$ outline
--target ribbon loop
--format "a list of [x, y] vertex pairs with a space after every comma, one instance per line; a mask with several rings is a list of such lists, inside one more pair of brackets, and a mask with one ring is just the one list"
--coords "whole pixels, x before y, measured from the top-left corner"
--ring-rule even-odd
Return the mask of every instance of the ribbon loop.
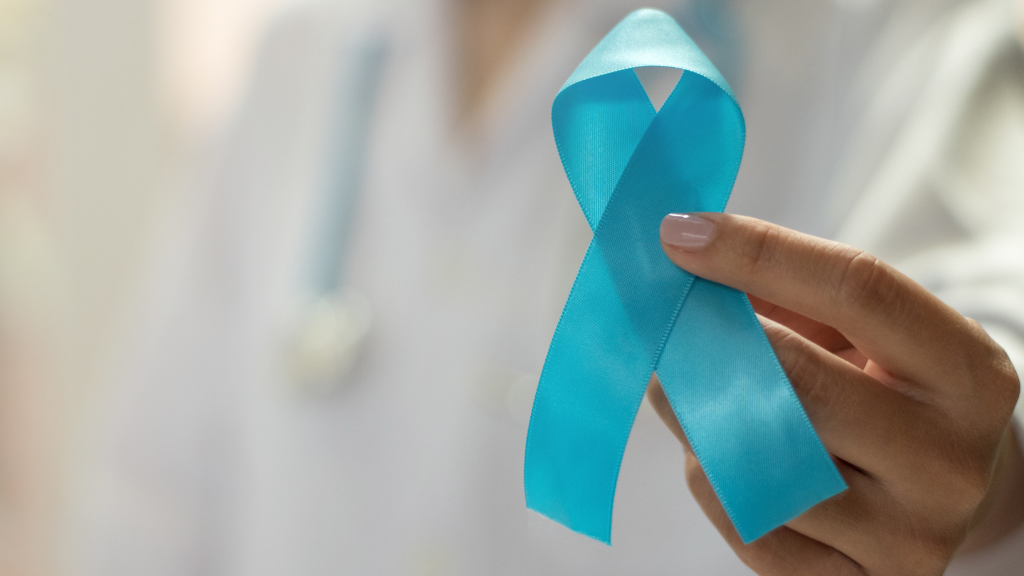
[[[693, 276], [673, 265], [661, 250], [658, 232], [661, 219], [670, 212], [723, 211], [740, 165], [745, 137], [743, 117], [727, 82], [669, 15], [647, 8], [628, 15], [583, 61], [556, 97], [552, 112], [553, 131], [563, 166], [594, 236], [554, 334], [535, 397], [527, 443], [524, 477], [528, 507], [588, 536], [610, 544], [614, 492], [621, 459], [650, 375], [655, 370], [701, 464], [744, 541], [751, 541], [846, 487], [808, 420], [743, 293]], [[632, 68], [657, 65], [684, 70], [675, 89], [657, 114]]]

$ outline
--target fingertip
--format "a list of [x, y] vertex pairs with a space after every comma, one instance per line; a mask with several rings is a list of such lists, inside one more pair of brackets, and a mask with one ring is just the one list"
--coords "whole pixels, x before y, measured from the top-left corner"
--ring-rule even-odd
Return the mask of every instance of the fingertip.
[[715, 222], [701, 214], [681, 214], [673, 213], [665, 216], [661, 222], [660, 231], [661, 242], [666, 246], [688, 252], [696, 252], [704, 249], [711, 241], [716, 231], [717, 227]]

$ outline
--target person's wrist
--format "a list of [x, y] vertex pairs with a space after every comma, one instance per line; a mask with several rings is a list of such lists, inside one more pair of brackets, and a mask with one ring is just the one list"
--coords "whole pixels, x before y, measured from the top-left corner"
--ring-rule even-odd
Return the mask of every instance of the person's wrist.
[[966, 539], [957, 552], [957, 556], [966, 556], [981, 552], [997, 543], [1024, 524], [1024, 458], [1016, 425], [1012, 420], [1007, 427], [993, 474], [992, 482], [988, 493], [978, 509]]

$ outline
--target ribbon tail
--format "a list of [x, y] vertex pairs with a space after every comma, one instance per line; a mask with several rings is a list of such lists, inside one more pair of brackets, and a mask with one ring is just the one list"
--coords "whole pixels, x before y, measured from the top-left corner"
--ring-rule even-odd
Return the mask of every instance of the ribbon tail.
[[657, 368], [660, 383], [703, 469], [743, 541], [747, 544], [799, 515], [817, 503], [848, 488], [819, 439], [779, 363], [746, 296], [734, 289], [697, 277], [670, 334]]
[[524, 478], [527, 507], [578, 532], [610, 545], [613, 503], [618, 474], [625, 447], [652, 371], [652, 362], [640, 336], [632, 327], [630, 316], [617, 291], [613, 274], [595, 241], [588, 250], [550, 346], [536, 394], [527, 437]]

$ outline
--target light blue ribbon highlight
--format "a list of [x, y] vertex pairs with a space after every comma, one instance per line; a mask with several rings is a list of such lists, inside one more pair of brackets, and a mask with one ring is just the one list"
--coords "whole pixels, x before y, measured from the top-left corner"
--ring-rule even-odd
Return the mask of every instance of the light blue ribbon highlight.
[[[742, 157], [745, 135], [742, 113], [729, 86], [696, 45], [667, 14], [647, 8], [630, 14], [585, 58], [557, 95], [552, 110], [553, 130], [563, 166], [594, 235], [553, 337], [535, 398], [527, 441], [524, 476], [528, 507], [576, 531], [610, 544], [614, 491], [625, 446], [652, 371], [656, 371], [667, 396], [701, 464], [742, 539], [748, 543], [847, 487], [807, 418], [744, 293], [697, 277], [673, 265], [660, 249], [659, 221], [670, 212], [724, 211]], [[646, 66], [682, 69], [683, 75], [661, 110], [656, 112], [632, 68]]]

